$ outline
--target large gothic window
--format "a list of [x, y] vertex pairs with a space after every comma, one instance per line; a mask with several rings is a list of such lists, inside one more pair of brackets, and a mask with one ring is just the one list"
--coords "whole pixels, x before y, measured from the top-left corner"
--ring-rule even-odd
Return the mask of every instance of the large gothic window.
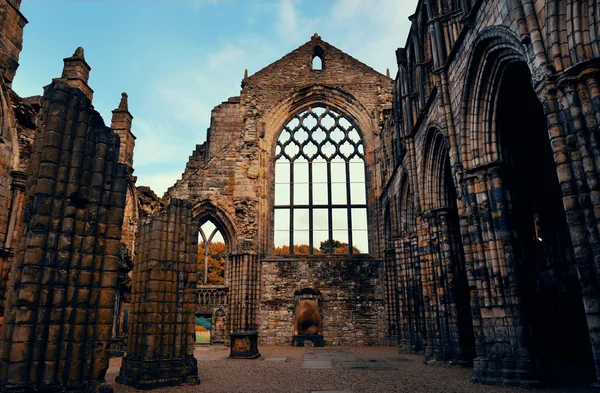
[[325, 105], [307, 109], [293, 117], [283, 129], [276, 146], [275, 168], [274, 235], [274, 253], [279, 254], [349, 254], [368, 253], [367, 214], [365, 179], [364, 148], [361, 133], [352, 120]]

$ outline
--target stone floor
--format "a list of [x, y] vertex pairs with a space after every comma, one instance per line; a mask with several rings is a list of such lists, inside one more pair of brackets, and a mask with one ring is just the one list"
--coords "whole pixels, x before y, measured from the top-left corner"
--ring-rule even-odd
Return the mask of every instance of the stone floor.
[[[506, 393], [527, 392], [519, 389], [476, 385], [470, 382], [471, 369], [433, 365], [423, 365], [422, 356], [408, 355], [398, 355], [396, 347], [339, 347], [309, 348], [260, 346], [261, 357], [254, 360], [228, 359], [229, 351], [225, 346], [204, 346], [196, 349], [201, 385], [155, 389], [156, 393], [175, 393], [192, 392], [215, 393], [369, 393], [404, 392], [412, 393], [427, 392], [491, 392]], [[121, 359], [112, 359], [107, 375], [107, 382], [113, 386], [116, 392], [136, 392], [134, 388], [113, 383], [119, 371]], [[577, 387], [572, 383], [567, 387], [538, 390], [534, 392], [590, 392], [589, 384], [580, 382]]]

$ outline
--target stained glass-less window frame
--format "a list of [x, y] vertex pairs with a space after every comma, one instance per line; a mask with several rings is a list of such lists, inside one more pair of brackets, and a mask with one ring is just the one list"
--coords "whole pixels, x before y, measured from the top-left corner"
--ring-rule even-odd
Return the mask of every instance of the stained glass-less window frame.
[[[289, 253], [315, 254], [322, 240], [327, 241], [325, 253], [343, 253], [336, 246], [335, 241], [348, 244], [345, 254], [368, 253], [366, 186], [365, 178], [364, 147], [361, 132], [354, 122], [336, 110], [324, 105], [318, 105], [307, 109], [295, 115], [284, 127], [277, 142], [275, 156], [275, 181], [274, 226], [276, 239], [287, 232]], [[308, 250], [294, 250], [294, 245], [298, 246], [302, 244], [308, 239]], [[308, 222], [302, 222], [299, 216], [308, 214]], [[362, 250], [355, 247], [356, 243], [362, 243]], [[362, 239], [356, 242], [358, 236]]]

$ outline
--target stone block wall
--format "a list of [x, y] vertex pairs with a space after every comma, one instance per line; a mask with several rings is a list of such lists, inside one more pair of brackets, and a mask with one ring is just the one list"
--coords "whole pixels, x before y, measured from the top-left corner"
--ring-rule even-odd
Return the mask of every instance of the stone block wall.
[[207, 133], [207, 140], [209, 144], [209, 158], [215, 156], [230, 143], [234, 141], [240, 136], [241, 126], [241, 120], [239, 108], [240, 97], [233, 97], [214, 108], [211, 115], [211, 125]]
[[92, 106], [91, 100], [80, 90], [59, 80], [45, 88], [39, 130], [35, 138], [30, 169], [27, 175], [26, 205], [16, 255], [11, 271], [4, 321], [0, 335], [0, 385], [4, 391], [69, 391], [92, 392], [101, 388], [108, 365], [108, 355], [115, 302], [123, 213], [127, 183], [125, 166], [117, 164], [120, 139], [104, 123]]
[[28, 20], [19, 12], [21, 0], [0, 0], [0, 75], [3, 79], [3, 82], [11, 83], [18, 67], [18, 59], [22, 48], [23, 34], [23, 30]]
[[123, 361], [117, 382], [139, 388], [147, 389], [169, 385], [176, 385], [185, 382], [198, 383], [196, 360], [193, 353], [195, 328], [194, 321], [197, 300], [196, 289], [197, 227], [192, 220], [191, 203], [173, 199], [164, 210], [140, 221], [136, 243], [135, 265], [133, 270], [132, 297], [127, 348], [127, 354]]
[[321, 304], [325, 345], [383, 345], [387, 343], [386, 336], [385, 293], [382, 261], [366, 257], [354, 257], [350, 259], [338, 257], [328, 258], [270, 259], [261, 261], [261, 278], [262, 282], [259, 306], [259, 317], [260, 339], [264, 345], [290, 345], [292, 341], [295, 303], [294, 292], [302, 289], [309, 288], [319, 291], [322, 296]]

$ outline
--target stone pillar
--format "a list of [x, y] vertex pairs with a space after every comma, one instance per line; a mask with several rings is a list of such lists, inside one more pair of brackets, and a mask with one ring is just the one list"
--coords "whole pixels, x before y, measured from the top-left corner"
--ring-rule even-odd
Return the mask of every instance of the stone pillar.
[[600, 67], [595, 61], [585, 67], [573, 67], [558, 78], [551, 77], [546, 80], [544, 109], [547, 115], [548, 131], [563, 197], [563, 201], [573, 246], [582, 293], [598, 380], [593, 386], [596, 391], [600, 391], [600, 190], [600, 152], [597, 134], [600, 128], [600, 109], [597, 104], [600, 99]]
[[396, 257], [398, 280], [398, 309], [400, 344], [400, 351], [403, 353], [409, 353], [418, 354], [423, 352], [425, 336], [425, 323], [423, 301], [423, 296], [420, 261], [417, 250], [417, 239], [416, 235], [410, 235], [399, 238], [396, 242]]
[[476, 353], [472, 381], [487, 384], [522, 386], [531, 388], [539, 385], [537, 371], [531, 355], [529, 331], [522, 318], [520, 292], [521, 278], [519, 258], [516, 254], [510, 217], [508, 193], [503, 182], [503, 168], [501, 163], [494, 163], [487, 166], [482, 166], [462, 175], [461, 184], [463, 199], [459, 199], [460, 225], [467, 269], [467, 278], [471, 294], [471, 308], [475, 338]]
[[126, 356], [123, 360], [117, 383], [125, 384], [142, 389], [147, 389], [184, 383], [198, 384], [198, 372], [196, 360], [194, 356], [196, 295], [197, 272], [197, 226], [193, 223], [191, 202], [173, 199], [166, 209], [139, 222], [132, 287], [132, 299]]
[[17, 251], [11, 270], [4, 322], [0, 335], [0, 390], [7, 392], [42, 391], [47, 392], [91, 392], [103, 389], [109, 358], [108, 352], [113, 315], [126, 187], [126, 166], [117, 164], [119, 148], [118, 138], [103, 122], [100, 116], [93, 108], [90, 98], [79, 89], [57, 80], [44, 89], [39, 130], [35, 138], [27, 181], [23, 219], [19, 231]]
[[256, 321], [259, 295], [259, 262], [258, 255], [252, 251], [247, 251], [243, 253], [231, 255], [230, 264], [229, 315], [229, 328], [232, 333], [237, 332], [257, 330], [257, 319]]
[[22, 210], [22, 200], [21, 196], [23, 191], [25, 190], [26, 178], [26, 173], [19, 171], [11, 171], [12, 182], [11, 189], [12, 193], [11, 204], [11, 208], [8, 223], [4, 248], [7, 249], [12, 249], [15, 232], [17, 228], [17, 220], [19, 215]]
[[[18, 229], [23, 210], [23, 199], [26, 182], [26, 173], [19, 171], [11, 171], [12, 180], [11, 191], [11, 205], [8, 220], [8, 226], [4, 246], [4, 250], [14, 250], [14, 237]], [[5, 303], [5, 295], [8, 288], [10, 270], [11, 268], [12, 258], [8, 257], [2, 261], [0, 276], [0, 315], [4, 315]]]
[[54, 83], [63, 82], [82, 91], [88, 98], [91, 101], [93, 97], [93, 91], [88, 84], [91, 68], [85, 60], [84, 54], [84, 50], [82, 47], [78, 47], [72, 56], [64, 59], [64, 66], [61, 78], [52, 79]]
[[111, 127], [119, 136], [121, 145], [119, 158], [119, 162], [128, 165], [129, 167], [133, 167], [133, 155], [136, 138], [131, 131], [133, 117], [128, 109], [128, 98], [127, 93], [122, 93], [122, 97], [118, 108], [112, 111], [113, 117], [112, 115]]
[[395, 256], [395, 249], [385, 249], [384, 264], [386, 288], [386, 303], [388, 322], [388, 335], [393, 345], [397, 345], [399, 340], [398, 321], [399, 323], [398, 302], [398, 281]]
[[472, 326], [469, 309], [469, 294], [464, 267], [464, 262], [461, 256], [462, 250], [451, 221], [453, 218], [451, 209], [444, 208], [434, 210], [424, 214], [423, 225], [420, 235], [420, 256], [423, 262], [421, 269], [427, 333], [427, 345], [425, 349], [425, 361], [439, 361], [468, 364], [472, 359]]

